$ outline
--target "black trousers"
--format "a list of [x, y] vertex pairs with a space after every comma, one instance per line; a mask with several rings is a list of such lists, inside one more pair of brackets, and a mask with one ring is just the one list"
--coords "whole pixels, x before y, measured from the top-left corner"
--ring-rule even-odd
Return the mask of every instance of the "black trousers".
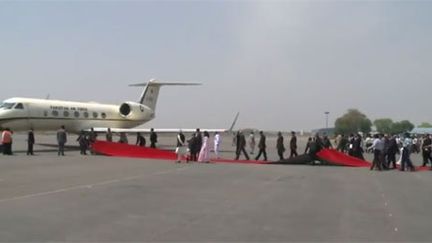
[[265, 149], [261, 149], [260, 147], [258, 155], [256, 156], [255, 160], [258, 160], [260, 157], [262, 153], [264, 156], [264, 161], [267, 161], [267, 157], [266, 150]]
[[152, 148], [156, 148], [156, 142], [151, 142], [150, 148], [151, 147]]
[[83, 155], [87, 155], [87, 145], [85, 144], [81, 144], [80, 147], [80, 154]]
[[236, 151], [236, 156], [235, 160], [238, 160], [240, 156], [240, 155], [242, 151], [244, 155], [247, 160], [249, 160], [250, 159], [244, 147], [240, 147], [242, 148], [237, 148]]
[[290, 158], [298, 156], [298, 154], [296, 150], [297, 149], [291, 149], [290, 156]]
[[284, 159], [283, 155], [284, 151], [283, 149], [278, 149], [278, 154], [280, 158], [280, 160], [283, 160]]
[[65, 143], [59, 143], [58, 146], [58, 153], [59, 157], [60, 155], [64, 156], [64, 151]]
[[431, 165], [432, 167], [432, 162], [431, 151], [429, 150], [424, 150], [422, 151], [423, 161], [423, 166], [426, 166], [427, 162], [428, 164], [430, 160], [431, 161]]
[[389, 169], [391, 164], [392, 165], [394, 166], [392, 166], [394, 170], [396, 167], [396, 153], [393, 152], [389, 152], [387, 155], [387, 162]]
[[413, 171], [415, 170], [415, 167], [414, 167], [410, 158], [410, 153], [409, 149], [405, 148], [404, 148], [402, 152], [401, 170], [402, 171], [404, 171], [407, 167]]
[[28, 143], [27, 155], [33, 155], [33, 145], [35, 144], [31, 143]]
[[371, 165], [370, 170], [372, 170], [376, 167], [379, 169], [377, 170], [381, 170], [383, 169], [382, 164], [382, 162], [381, 157], [382, 159], [381, 151], [376, 149], [374, 151], [374, 156], [372, 166]]
[[4, 143], [3, 146], [3, 154], [6, 155], [12, 155], [12, 143]]
[[193, 161], [197, 161], [198, 160], [198, 156], [200, 151], [199, 151], [193, 150], [195, 151], [191, 151], [191, 156], [190, 160]]

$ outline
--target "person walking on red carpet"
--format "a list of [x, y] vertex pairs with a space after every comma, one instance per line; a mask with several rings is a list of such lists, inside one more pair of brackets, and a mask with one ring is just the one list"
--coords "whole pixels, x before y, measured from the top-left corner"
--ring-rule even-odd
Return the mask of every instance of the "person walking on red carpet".
[[188, 159], [186, 157], [187, 150], [186, 141], [185, 137], [181, 130], [180, 130], [177, 136], [177, 148], [176, 146], [177, 161], [175, 162], [180, 163], [182, 159], [182, 158], [186, 158], [186, 163], [188, 163]]
[[242, 131], [238, 131], [236, 137], [236, 155], [235, 160], [238, 160], [241, 152], [243, 152], [244, 156], [245, 156], [246, 160], [249, 160], [249, 157], [245, 149], [246, 143], [246, 139]]
[[276, 146], [279, 157], [280, 160], [284, 160], [283, 154], [285, 151], [284, 140], [281, 132], [278, 132], [277, 144]]
[[367, 149], [373, 150], [374, 155], [373, 162], [370, 168], [370, 170], [374, 170], [372, 169], [376, 168], [381, 171], [382, 169], [383, 171], [382, 159], [381, 159], [384, 148], [384, 142], [381, 140], [380, 135], [376, 134], [374, 137], [373, 144]]
[[156, 148], [157, 139], [157, 135], [154, 131], [154, 128], [151, 128], [150, 139], [150, 143], [151, 143], [150, 147], [152, 148]]
[[291, 132], [292, 136], [290, 142], [290, 158], [298, 156], [297, 149], [297, 139], [296, 135], [294, 131]]
[[214, 152], [217, 159], [221, 158], [219, 156], [220, 145], [221, 143], [221, 138], [219, 133], [217, 131], [214, 136]]
[[259, 152], [255, 159], [255, 160], [259, 160], [259, 159], [262, 153], [264, 157], [264, 161], [267, 161], [266, 146], [266, 138], [263, 132], [264, 131], [260, 131], [260, 139], [258, 144]]
[[402, 144], [403, 144], [402, 154], [401, 167], [400, 171], [405, 171], [405, 169], [408, 169], [412, 171], [415, 171], [415, 167], [414, 167], [410, 158], [411, 150], [412, 152], [413, 141], [409, 133], [405, 133], [405, 137]]
[[204, 136], [202, 140], [202, 142], [201, 149], [199, 154], [198, 161], [201, 162], [209, 163], [210, 161], [210, 141], [209, 137], [210, 137], [209, 133], [206, 131], [204, 131]]

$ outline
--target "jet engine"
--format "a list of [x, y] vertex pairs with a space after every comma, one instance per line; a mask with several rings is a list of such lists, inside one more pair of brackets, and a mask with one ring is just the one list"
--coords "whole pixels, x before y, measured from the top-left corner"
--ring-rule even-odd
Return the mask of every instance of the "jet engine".
[[120, 115], [125, 118], [132, 119], [144, 119], [147, 117], [151, 117], [153, 113], [149, 108], [141, 104], [133, 102], [125, 102], [120, 105], [119, 110]]

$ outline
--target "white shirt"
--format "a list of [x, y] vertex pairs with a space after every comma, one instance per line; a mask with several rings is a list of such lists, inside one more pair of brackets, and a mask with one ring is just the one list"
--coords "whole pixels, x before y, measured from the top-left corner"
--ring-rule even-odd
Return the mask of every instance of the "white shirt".
[[377, 138], [376, 139], [375, 138], [371, 147], [377, 150], [382, 151], [384, 150], [384, 141], [380, 140], [382, 139]]
[[215, 145], [219, 145], [221, 141], [219, 133], [218, 135], [217, 133], [214, 137], [214, 143]]

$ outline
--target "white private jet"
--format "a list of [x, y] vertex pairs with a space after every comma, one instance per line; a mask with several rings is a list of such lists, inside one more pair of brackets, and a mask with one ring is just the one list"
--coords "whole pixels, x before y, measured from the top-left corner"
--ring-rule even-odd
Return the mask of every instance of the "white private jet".
[[[155, 80], [148, 81], [150, 82], [131, 85], [129, 86], [143, 86], [145, 87], [138, 102], [127, 101], [119, 105], [112, 105], [89, 102], [78, 102], [55, 100], [23, 98], [11, 98], [4, 101], [0, 107], [0, 130], [8, 128], [14, 131], [26, 131], [30, 129], [37, 131], [54, 131], [59, 129], [63, 124], [68, 132], [77, 133], [81, 131], [90, 131], [91, 127], [96, 132], [107, 132], [108, 128], [113, 132], [123, 132], [127, 133], [140, 132], [149, 132], [150, 129], [133, 128], [145, 123], [155, 118], [155, 110], [160, 88], [163, 86], [180, 86], [201, 85], [198, 83], [179, 83], [159, 82]], [[212, 132], [226, 132], [232, 130], [238, 116], [238, 113], [230, 129], [200, 129]], [[158, 129], [153, 129], [158, 132], [178, 132], [180, 128], [168, 129]], [[195, 129], [182, 129], [182, 131], [189, 132], [195, 131]]]

